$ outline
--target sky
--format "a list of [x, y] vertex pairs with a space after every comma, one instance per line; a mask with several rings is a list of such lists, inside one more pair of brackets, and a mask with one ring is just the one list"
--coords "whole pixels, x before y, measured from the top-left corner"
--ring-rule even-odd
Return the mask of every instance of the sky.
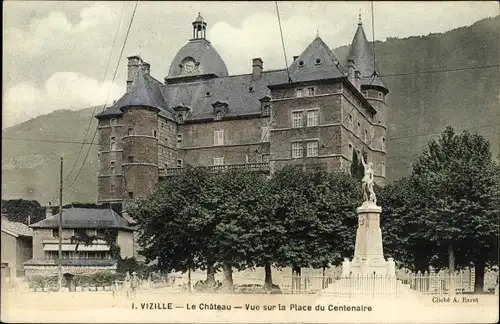
[[[151, 75], [161, 81], [167, 76], [171, 61], [177, 52], [192, 36], [192, 23], [200, 11], [209, 25], [207, 37], [226, 63], [230, 74], [251, 73], [252, 58], [262, 57], [265, 69], [280, 69], [285, 67], [275, 2], [159, 2], [139, 2], [120, 61], [119, 59], [136, 2], [24, 1], [3, 1], [3, 48], [2, 129], [60, 109], [76, 110], [96, 105], [109, 104], [121, 97], [126, 89], [127, 56], [140, 54], [143, 59], [151, 64]], [[287, 57], [289, 65], [294, 55], [299, 55], [318, 34], [333, 49], [350, 43], [355, 32], [360, 12], [367, 37], [383, 41], [390, 37], [401, 38], [445, 32], [459, 27], [468, 26], [479, 20], [499, 15], [498, 1], [450, 2], [373, 2], [373, 18], [374, 33], [372, 33], [372, 14], [370, 2], [333, 2], [323, 1], [293, 2], [279, 1], [278, 5]]]

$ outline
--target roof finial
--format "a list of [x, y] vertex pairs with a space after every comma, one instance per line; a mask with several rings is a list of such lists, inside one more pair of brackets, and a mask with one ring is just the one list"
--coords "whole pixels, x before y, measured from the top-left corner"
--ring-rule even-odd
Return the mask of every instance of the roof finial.
[[359, 18], [358, 25], [362, 25], [361, 10], [361, 8], [359, 8]]
[[317, 37], [319, 37], [319, 28], [317, 28]]

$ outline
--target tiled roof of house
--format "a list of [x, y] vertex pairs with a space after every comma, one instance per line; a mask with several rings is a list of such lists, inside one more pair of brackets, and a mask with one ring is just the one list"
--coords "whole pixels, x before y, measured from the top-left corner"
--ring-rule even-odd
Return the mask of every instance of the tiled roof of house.
[[[128, 222], [124, 219], [112, 209], [82, 208], [70, 208], [63, 210], [63, 228], [84, 228], [93, 229], [102, 228], [106, 229], [115, 228], [128, 230], [132, 230]], [[59, 225], [59, 214], [57, 214], [31, 225], [32, 228], [57, 228]]]
[[6, 217], [2, 216], [1, 221], [1, 229], [5, 232], [16, 237], [19, 236], [31, 236], [33, 235], [33, 231], [31, 228], [24, 224], [19, 222], [15, 222], [9, 221]]

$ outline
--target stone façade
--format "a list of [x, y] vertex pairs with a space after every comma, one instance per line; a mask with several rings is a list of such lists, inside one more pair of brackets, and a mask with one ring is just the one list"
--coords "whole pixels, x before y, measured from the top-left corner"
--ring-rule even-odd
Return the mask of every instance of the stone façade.
[[[352, 64], [342, 67], [331, 50], [318, 36], [293, 62], [287, 70], [264, 71], [262, 59], [252, 60], [252, 74], [228, 76], [225, 64], [205, 36], [206, 24], [201, 16], [193, 23], [193, 39], [176, 54], [164, 84], [150, 76], [150, 65], [137, 56], [129, 57], [127, 85], [127, 93], [111, 107], [99, 115], [99, 149], [98, 202], [122, 202], [129, 199], [146, 197], [152, 193], [160, 179], [187, 165], [213, 166], [219, 163], [229, 167], [255, 163], [263, 166], [263, 170], [272, 172], [288, 164], [326, 167], [329, 171], [340, 168], [349, 171], [354, 150], [366, 152], [368, 161], [374, 163], [376, 183], [385, 184], [385, 147], [387, 108], [385, 102], [388, 91], [367, 58], [370, 54], [368, 43], [359, 22], [350, 57]], [[293, 127], [292, 112], [302, 112], [302, 127]], [[317, 122], [308, 126], [308, 113], [312, 110], [317, 110]], [[309, 155], [307, 142], [317, 141], [317, 153]], [[292, 144], [295, 148], [302, 147], [301, 157], [292, 157]], [[311, 87], [313, 93], [305, 94]]]

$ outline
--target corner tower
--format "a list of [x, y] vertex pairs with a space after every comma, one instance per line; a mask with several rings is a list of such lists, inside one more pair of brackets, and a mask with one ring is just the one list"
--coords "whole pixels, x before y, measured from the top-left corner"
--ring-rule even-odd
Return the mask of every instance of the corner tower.
[[373, 107], [377, 110], [372, 127], [370, 146], [373, 151], [370, 160], [373, 162], [375, 170], [375, 179], [378, 184], [383, 185], [386, 179], [386, 145], [387, 115], [387, 106], [386, 101], [389, 90], [380, 77], [379, 77], [374, 58], [373, 45], [368, 42], [363, 27], [360, 14], [357, 30], [353, 39], [348, 56], [348, 60], [354, 62], [354, 66], [360, 75], [360, 89], [363, 95]]

